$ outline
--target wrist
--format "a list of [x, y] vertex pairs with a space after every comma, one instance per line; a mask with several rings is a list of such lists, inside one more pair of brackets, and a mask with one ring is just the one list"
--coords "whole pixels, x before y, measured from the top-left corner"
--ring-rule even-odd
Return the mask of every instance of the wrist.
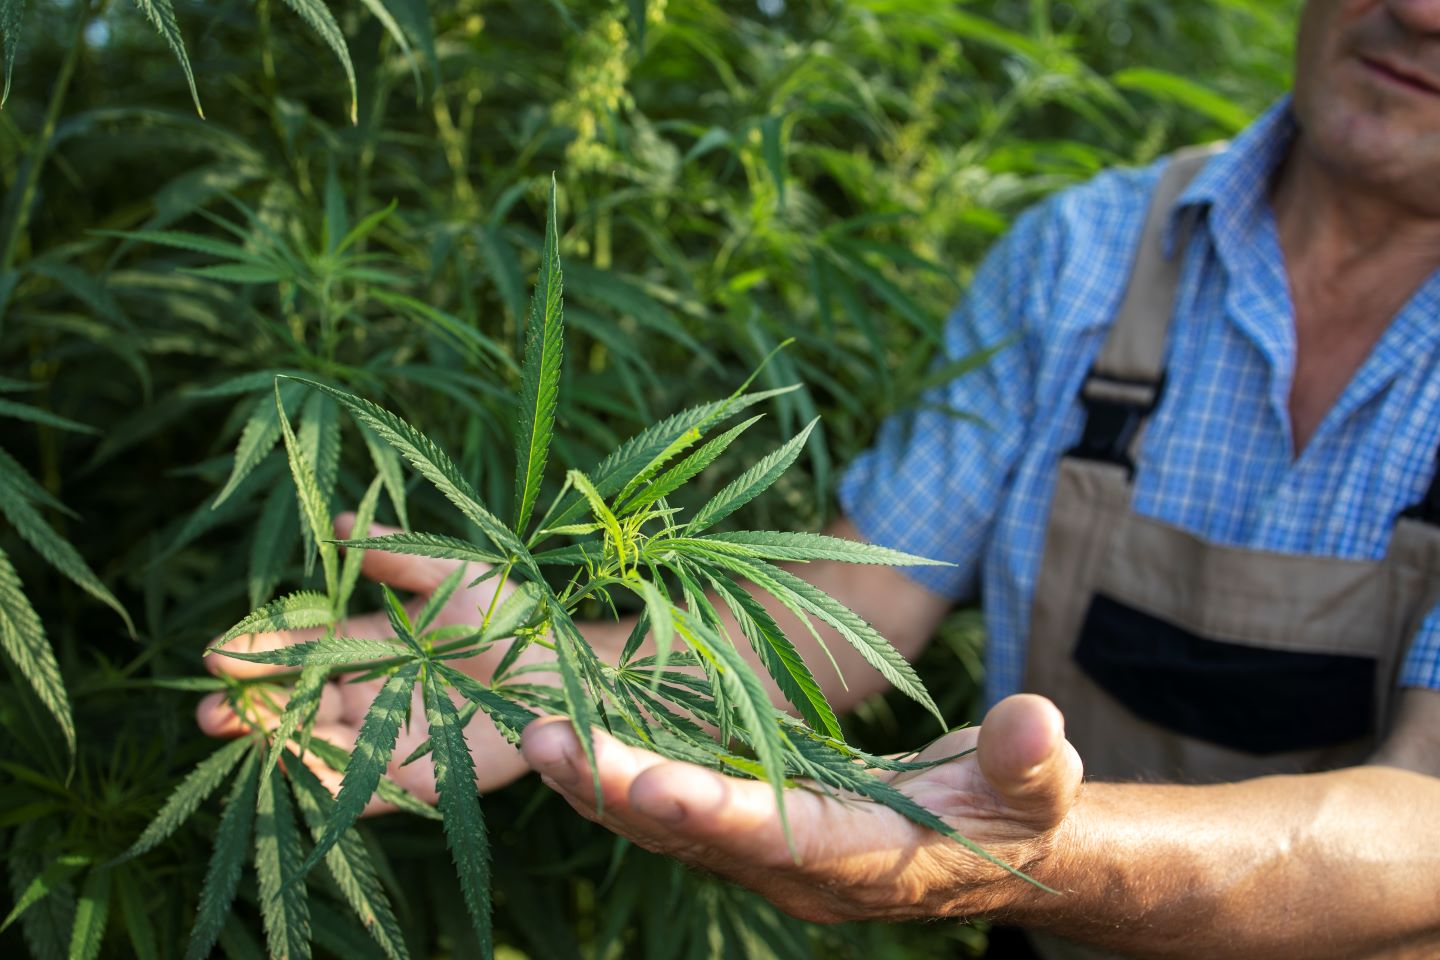
[[995, 908], [984, 915], [1025, 927], [1043, 929], [1061, 925], [1061, 910], [1073, 908], [1076, 889], [1076, 867], [1083, 849], [1085, 831], [1080, 813], [1084, 792], [1063, 820], [1052, 829], [1016, 846], [1009, 863], [1026, 876], [1020, 877], [1010, 873], [995, 888]]

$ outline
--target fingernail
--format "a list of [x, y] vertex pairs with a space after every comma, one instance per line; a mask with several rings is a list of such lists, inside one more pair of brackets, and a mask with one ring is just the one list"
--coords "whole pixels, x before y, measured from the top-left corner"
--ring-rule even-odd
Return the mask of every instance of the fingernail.
[[579, 781], [579, 775], [571, 764], [567, 762], [562, 762], [554, 764], [547, 765], [541, 770], [542, 778], [551, 781], [556, 785], [562, 788], [574, 787]]
[[572, 795], [571, 791], [564, 785], [559, 782], [552, 776], [548, 773], [543, 773], [539, 775], [542, 783], [557, 793], [568, 798]]

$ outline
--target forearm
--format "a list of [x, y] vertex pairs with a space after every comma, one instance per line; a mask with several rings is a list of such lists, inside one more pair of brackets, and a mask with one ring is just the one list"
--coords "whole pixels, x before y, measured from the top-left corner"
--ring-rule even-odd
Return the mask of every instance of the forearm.
[[1322, 774], [1264, 778], [1233, 784], [1194, 787], [1139, 784], [1087, 783], [1074, 810], [1063, 824], [1037, 878], [1063, 892], [1061, 897], [1025, 890], [1008, 920], [1140, 956], [1234, 958], [1429, 957], [1440, 955], [1440, 805], [1440, 779], [1392, 767], [1365, 766]]

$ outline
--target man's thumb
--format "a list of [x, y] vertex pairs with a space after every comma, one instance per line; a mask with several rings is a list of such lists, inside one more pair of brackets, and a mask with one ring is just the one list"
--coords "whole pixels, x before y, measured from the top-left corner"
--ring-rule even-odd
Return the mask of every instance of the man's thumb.
[[1004, 699], [990, 710], [981, 725], [977, 750], [979, 766], [992, 790], [1017, 819], [1039, 830], [1047, 830], [1059, 823], [1074, 804], [1083, 777], [1080, 757], [1065, 738], [1063, 717], [1057, 707], [1046, 698], [1031, 694], [1021, 694]]

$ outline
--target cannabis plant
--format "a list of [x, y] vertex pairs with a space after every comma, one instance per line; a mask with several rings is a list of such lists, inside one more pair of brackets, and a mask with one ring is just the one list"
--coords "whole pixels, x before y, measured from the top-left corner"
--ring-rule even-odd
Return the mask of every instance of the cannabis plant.
[[[234, 773], [186, 955], [203, 958], [219, 938], [251, 842], [269, 948], [274, 957], [309, 956], [310, 931], [304, 878], [321, 861], [380, 949], [395, 959], [406, 954], [393, 913], [354, 825], [375, 792], [413, 811], [418, 803], [384, 776], [419, 687], [429, 738], [403, 762], [432, 754], [440, 815], [470, 919], [485, 953], [491, 949], [488, 841], [464, 724], [479, 710], [513, 743], [538, 712], [568, 715], [593, 762], [593, 728], [602, 727], [624, 742], [771, 784], [783, 811], [784, 790], [801, 779], [819, 790], [868, 798], [994, 859], [870, 770], [911, 770], [927, 765], [882, 759], [850, 746], [807, 663], [745, 583], [766, 592], [803, 621], [829, 624], [894, 686], [944, 720], [906, 660], [862, 618], [776, 562], [818, 560], [907, 566], [931, 561], [880, 547], [808, 533], [715, 532], [711, 529], [766, 489], [796, 460], [814, 424], [740, 474], [688, 517], [666, 499], [706, 468], [757, 418], [720, 430], [725, 422], [777, 394], [776, 390], [741, 392], [675, 414], [634, 436], [588, 471], [570, 470], [545, 512], [536, 516], [553, 434], [563, 352], [562, 279], [553, 182], [540, 273], [528, 314], [518, 423], [515, 494], [508, 523], [486, 505], [448, 455], [419, 430], [378, 405], [316, 379], [276, 378], [273, 401], [299, 509], [322, 572], [324, 589], [295, 592], [263, 605], [227, 631], [215, 649], [229, 657], [291, 669], [288, 700], [272, 730], [226, 745], [194, 769], [126, 857], [138, 855], [158, 844]], [[381, 485], [373, 481], [358, 508], [355, 540], [332, 541], [332, 517], [312, 460], [292, 428], [284, 397], [290, 384], [327, 396], [397, 452], [485, 535], [482, 543], [415, 531], [367, 538]], [[371, 549], [462, 561], [413, 618], [389, 587], [383, 589], [393, 640], [345, 636], [338, 629], [358, 578], [360, 557]], [[348, 753], [311, 735], [322, 687], [333, 674], [356, 674], [383, 682]], [[631, 594], [642, 611], [617, 663], [606, 663], [592, 650], [573, 618], [583, 600], [598, 599], [614, 610], [620, 594]], [[493, 601], [473, 625], [431, 626], [473, 562], [497, 583]], [[235, 710], [257, 730], [266, 728], [258, 709], [276, 703], [273, 676], [229, 684]], [[266, 652], [231, 651], [224, 644], [247, 633], [325, 627], [320, 639]], [[521, 652], [535, 643], [553, 649], [559, 684], [533, 683], [534, 667], [516, 668]], [[777, 708], [736, 646], [747, 641], [802, 721]], [[499, 644], [508, 645], [490, 683], [482, 683], [454, 666]], [[344, 776], [334, 800], [301, 760], [307, 751]], [[743, 641], [726, 631], [717, 602], [738, 622]], [[313, 842], [306, 851], [293, 809], [298, 808]], [[655, 652], [640, 655], [648, 634]]]
[[[582, 468], [624, 532], [624, 579], [650, 583], [696, 620], [735, 603], [703, 571], [763, 598], [765, 586], [721, 566], [778, 563], [738, 553], [717, 531], [820, 528], [834, 509], [836, 470], [867, 448], [881, 420], [970, 368], [989, 344], [948, 342], [946, 318], [984, 249], [1025, 205], [1109, 166], [1143, 164], [1173, 147], [1229, 134], [1285, 89], [1295, 0], [1017, 2], [632, 0], [295, 1], [0, 0], [0, 23], [15, 82], [0, 117], [0, 366], [0, 399], [35, 411], [0, 419], [0, 447], [20, 468], [0, 471], [0, 544], [14, 573], [0, 589], [9, 626], [0, 681], [0, 848], [13, 907], [0, 909], [0, 956], [182, 956], [218, 832], [253, 837], [283, 813], [256, 818], [262, 765], [248, 782], [252, 738], [202, 803], [166, 808], [181, 825], [159, 846], [110, 868], [214, 744], [194, 727], [194, 696], [220, 690], [257, 722], [308, 696], [299, 676], [242, 682], [194, 675], [196, 651], [249, 612], [296, 588], [371, 609], [385, 598], [368, 584], [328, 591], [316, 536], [297, 506], [274, 387], [327, 508], [360, 504], [378, 474], [377, 520], [463, 537], [473, 578], [509, 556], [320, 384], [377, 402], [429, 435], [537, 564], [574, 619], [647, 609], [632, 588], [609, 582], [581, 596], [605, 561], [606, 530], [532, 536], [571, 467]], [[528, 777], [481, 800], [490, 827], [495, 951], [558, 960], [967, 956], [984, 943], [978, 924], [807, 926], [752, 895], [616, 840]], [[387, 803], [430, 813], [366, 821], [303, 880], [314, 950], [350, 958], [381, 955], [330, 872], [367, 856], [416, 955], [475, 955], [463, 893], [450, 868], [440, 814], [380, 780]], [[528, 526], [514, 529], [515, 433], [529, 300], [546, 226], [536, 171], [559, 169], [565, 221], [565, 353], [547, 465]], [[764, 410], [708, 468], [650, 507], [627, 513], [592, 467], [646, 426], [702, 399], [722, 401], [769, 355], [752, 389], [803, 385], [721, 418], [656, 477]], [[602, 728], [629, 730], [629, 704], [689, 695], [730, 752], [766, 776], [728, 687], [674, 627], [669, 655], [650, 642], [627, 659], [643, 690], [567, 651]], [[569, 712], [559, 678], [526, 665], [562, 642], [518, 553], [488, 627], [515, 631], [530, 652], [481, 686], [532, 712]], [[974, 610], [956, 610], [916, 666], [944, 717], [959, 723], [977, 710], [982, 633]], [[669, 524], [673, 538], [730, 480], [819, 417], [796, 461], [772, 487], [650, 569], [632, 560]], [[348, 762], [324, 728], [296, 715], [287, 749], [311, 765], [294, 773], [282, 752], [272, 772], [303, 852], [315, 841], [298, 777]], [[912, 747], [930, 708], [902, 694], [866, 699], [842, 724], [848, 739], [877, 754]], [[235, 896], [213, 953], [248, 960], [265, 955], [255, 844], [240, 843]], [[358, 113], [340, 53], [293, 11], [328, 6], [357, 79]], [[822, 709], [796, 687], [791, 707], [814, 732], [826, 731]], [[65, 565], [118, 600], [136, 629], [66, 574]], [[392, 770], [425, 734], [422, 708]], [[563, 525], [574, 527], [598, 522], [587, 499]], [[497, 660], [513, 641], [495, 632], [482, 641]], [[481, 708], [450, 687], [462, 719]], [[61, 557], [68, 542], [94, 578]]]

